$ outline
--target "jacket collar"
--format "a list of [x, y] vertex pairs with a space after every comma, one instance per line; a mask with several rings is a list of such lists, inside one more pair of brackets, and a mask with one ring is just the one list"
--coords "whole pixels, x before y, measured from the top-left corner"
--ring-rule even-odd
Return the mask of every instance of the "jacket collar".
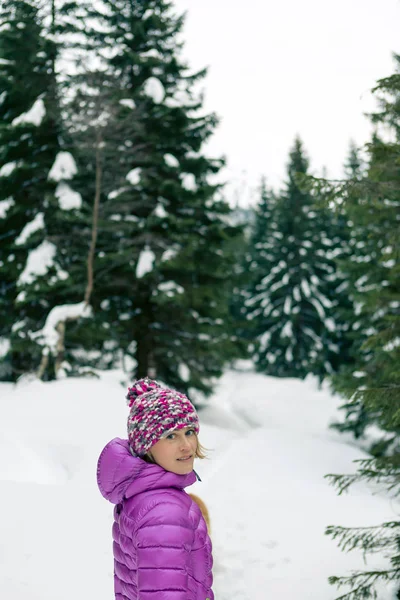
[[105, 498], [114, 504], [120, 503], [123, 499], [129, 498], [144, 491], [170, 487], [182, 489], [194, 483], [197, 477], [196, 473], [192, 470], [189, 474], [183, 475], [177, 474], [167, 471], [157, 464], [148, 463], [138, 457], [131, 454], [128, 440], [115, 438], [107, 444], [100, 455], [97, 466], [97, 481], [100, 491]]

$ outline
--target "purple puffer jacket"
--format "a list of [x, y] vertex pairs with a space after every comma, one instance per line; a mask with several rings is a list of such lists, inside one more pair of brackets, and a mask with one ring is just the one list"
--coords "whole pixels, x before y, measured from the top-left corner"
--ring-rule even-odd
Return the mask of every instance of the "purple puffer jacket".
[[169, 472], [158, 465], [148, 463], [130, 453], [128, 441], [116, 438], [104, 448], [99, 458], [97, 469], [97, 482], [102, 495], [114, 505], [113, 543], [114, 563], [114, 587], [116, 600], [214, 600], [212, 586], [212, 563], [211, 544], [204, 519], [198, 506], [183, 489], [196, 481], [195, 473], [180, 475]]

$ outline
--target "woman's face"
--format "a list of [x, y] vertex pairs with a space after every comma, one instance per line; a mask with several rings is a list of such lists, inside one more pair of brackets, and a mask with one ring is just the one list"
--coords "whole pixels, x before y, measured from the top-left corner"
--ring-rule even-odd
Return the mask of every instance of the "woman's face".
[[193, 465], [198, 443], [197, 436], [193, 428], [189, 427], [174, 431], [167, 435], [152, 446], [150, 453], [156, 463], [168, 471], [178, 474], [189, 474], [193, 469]]

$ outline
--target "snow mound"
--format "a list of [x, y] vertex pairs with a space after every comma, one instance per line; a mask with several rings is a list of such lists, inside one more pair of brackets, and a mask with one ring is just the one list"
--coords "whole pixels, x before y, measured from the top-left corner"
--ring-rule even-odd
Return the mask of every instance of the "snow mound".
[[[366, 454], [327, 426], [337, 415], [341, 399], [332, 396], [324, 386], [319, 390], [316, 380], [276, 379], [252, 372], [242, 366], [240, 370], [226, 372], [217, 385], [214, 394], [199, 406], [201, 444], [208, 449], [209, 460], [197, 461], [195, 468], [202, 480], [189, 489], [204, 499], [210, 511], [214, 560], [214, 592], [217, 600], [292, 600], [294, 588], [296, 600], [333, 600], [339, 593], [327, 582], [330, 575], [344, 575], [366, 567], [360, 552], [343, 553], [325, 533], [327, 525], [364, 526], [397, 519], [398, 503], [365, 484], [353, 486], [346, 495], [339, 497], [323, 476], [330, 472], [354, 472], [353, 460]], [[46, 383], [25, 380], [15, 386], [0, 383], [0, 492], [2, 499], [0, 522], [4, 551], [0, 548], [0, 589], [8, 600], [52, 600], [57, 589], [57, 600], [69, 600], [78, 593], [83, 597], [107, 600], [113, 597], [112, 508], [99, 494], [96, 484], [96, 463], [101, 449], [111, 438], [126, 436], [126, 374], [117, 371], [97, 372], [99, 379], [73, 378]], [[379, 600], [394, 600], [393, 586], [386, 585], [378, 591]], [[386, 566], [384, 557], [368, 558], [367, 569]], [[88, 543], [81, 543], [81, 539], [90, 541], [90, 562], [88, 558]], [[186, 377], [185, 368], [181, 364], [181, 374]]]
[[65, 484], [68, 479], [68, 470], [55, 460], [50, 454], [48, 450], [39, 447], [35, 441], [24, 438], [16, 433], [11, 431], [5, 432], [3, 429], [0, 433], [0, 452], [1, 456], [7, 456], [7, 461], [0, 461], [0, 481], [12, 481], [20, 483], [31, 483], [51, 485], [58, 484]]

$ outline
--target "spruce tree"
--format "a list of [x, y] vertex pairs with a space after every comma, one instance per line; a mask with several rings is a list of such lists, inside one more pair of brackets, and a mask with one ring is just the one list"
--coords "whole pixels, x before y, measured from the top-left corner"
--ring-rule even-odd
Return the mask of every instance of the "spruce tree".
[[[230, 243], [240, 229], [226, 222], [230, 211], [221, 196], [218, 185], [211, 183], [211, 176], [217, 175], [224, 161], [206, 157], [202, 151], [203, 144], [212, 133], [217, 123], [215, 115], [200, 115], [202, 97], [196, 90], [206, 71], [192, 74], [180, 58], [180, 46], [177, 40], [184, 19], [174, 15], [168, 2], [152, 0], [139, 3], [114, 0], [77, 8], [74, 2], [64, 4], [66, 34], [86, 22], [85, 39], [78, 51], [98, 53], [100, 68], [78, 72], [68, 83], [72, 100], [67, 110], [73, 110], [70, 133], [75, 141], [79, 163], [86, 175], [78, 189], [86, 201], [93, 195], [96, 167], [96, 132], [101, 131], [102, 176], [93, 302], [96, 343], [105, 356], [106, 347], [115, 349], [107, 354], [113, 362], [120, 354], [136, 363], [133, 376], [153, 375], [181, 389], [209, 390], [212, 378], [220, 374], [225, 361], [237, 354], [229, 309], [230, 280], [234, 261]], [[81, 100], [89, 94], [101, 101], [102, 110], [97, 118], [86, 119], [87, 102]]]
[[273, 243], [271, 238], [271, 234], [276, 228], [276, 224], [273, 218], [275, 200], [273, 191], [267, 187], [266, 179], [262, 178], [259, 191], [260, 195], [260, 199], [255, 211], [255, 216], [254, 223], [252, 227], [249, 251], [247, 259], [249, 272], [260, 270], [262, 276], [269, 271], [272, 266], [273, 255], [272, 254]]
[[[36, 2], [4, 0], [1, 15], [2, 30], [0, 38], [0, 87], [1, 91], [0, 112], [0, 232], [1, 243], [0, 286], [0, 336], [7, 341], [7, 352], [2, 355], [1, 377], [14, 380], [21, 374], [38, 370], [45, 341], [40, 333], [50, 310], [56, 305], [74, 298], [74, 285], [70, 278], [71, 256], [71, 235], [75, 234], [76, 209], [80, 207], [80, 198], [66, 182], [74, 177], [75, 166], [73, 158], [64, 148], [55, 67], [57, 48], [48, 28], [44, 28], [43, 19]], [[54, 373], [42, 374], [46, 377], [53, 377]]]
[[364, 162], [361, 156], [361, 152], [353, 140], [350, 140], [348, 154], [344, 166], [344, 174], [347, 179], [357, 180], [361, 179], [364, 173], [364, 169], [365, 167]]
[[[46, 178], [54, 159], [54, 149], [57, 145], [57, 133], [51, 122], [53, 118], [46, 109], [46, 94], [53, 85], [49, 71], [50, 63], [49, 48], [43, 37], [37, 9], [33, 2], [7, 0], [2, 4], [0, 47], [0, 88], [1, 92], [0, 113], [0, 204], [3, 208], [0, 220], [1, 255], [0, 280], [1, 336], [8, 340], [9, 351], [3, 359], [2, 370], [3, 376], [13, 379], [32, 367], [32, 358], [27, 331], [29, 324], [24, 306], [26, 295], [20, 292], [19, 285], [33, 277], [27, 261], [29, 253], [42, 239], [42, 233], [45, 226], [43, 198], [55, 188]], [[40, 299], [36, 298], [36, 305], [40, 308]], [[29, 347], [24, 351], [26, 343]]]
[[[357, 233], [358, 241], [358, 253], [348, 259], [347, 268], [352, 293], [357, 303], [357, 315], [363, 334], [363, 342], [353, 341], [358, 350], [351, 373], [346, 369], [335, 378], [335, 388], [345, 394], [356, 407], [361, 406], [381, 429], [385, 438], [374, 457], [358, 461], [358, 471], [352, 475], [328, 475], [341, 493], [356, 481], [366, 480], [384, 486], [389, 494], [395, 496], [399, 495], [400, 453], [399, 439], [400, 425], [400, 374], [399, 370], [400, 352], [400, 244], [400, 230], [399, 162], [400, 154], [400, 57], [396, 56], [396, 73], [379, 81], [375, 89], [381, 109], [371, 116], [378, 129], [369, 146], [369, 161], [367, 173], [362, 179], [356, 179], [343, 184], [331, 185], [331, 197], [341, 199]], [[400, 581], [399, 521], [393, 521], [369, 527], [355, 528], [330, 526], [327, 531], [344, 550], [359, 548], [367, 555], [379, 552], [388, 558], [387, 569], [364, 569], [350, 575], [330, 577], [330, 582], [340, 587], [349, 586], [351, 590], [339, 597], [345, 600], [356, 600], [378, 597], [377, 587], [381, 582]]]
[[273, 256], [272, 252], [273, 244], [272, 233], [276, 224], [273, 218], [273, 211], [275, 201], [273, 191], [267, 187], [266, 178], [262, 177], [259, 188], [259, 200], [254, 210], [253, 218], [248, 224], [248, 240], [242, 260], [243, 281], [242, 286], [235, 295], [235, 314], [237, 319], [242, 321], [241, 336], [248, 341], [250, 353], [254, 352], [254, 345], [258, 336], [264, 334], [264, 326], [258, 312], [253, 313], [252, 304], [252, 299], [257, 292], [258, 283], [272, 267]]
[[[360, 282], [357, 276], [353, 277], [349, 270], [349, 265], [369, 260], [370, 256], [364, 251], [366, 232], [365, 227], [354, 223], [348, 209], [348, 203], [344, 204], [342, 197], [338, 196], [334, 202], [337, 221], [343, 224], [343, 228], [346, 233], [341, 252], [337, 259], [337, 263], [344, 276], [348, 302], [340, 307], [340, 322], [344, 324], [344, 329], [342, 338], [346, 353], [346, 360], [341, 361], [339, 375], [337, 380], [333, 376], [334, 388], [336, 384], [343, 386], [344, 380], [349, 384], [354, 378], [354, 372], [357, 377], [356, 361], [364, 343], [368, 337], [369, 322], [359, 315], [361, 306], [353, 292], [354, 288], [358, 288]], [[367, 426], [373, 422], [374, 417], [368, 413], [362, 403], [346, 402], [339, 408], [345, 413], [344, 421], [333, 423], [332, 428], [342, 432], [351, 432], [357, 440], [363, 435]], [[352, 140], [349, 145], [348, 155], [344, 165], [344, 174], [347, 181], [354, 183], [360, 181], [365, 174], [365, 166], [359, 149]]]
[[[298, 177], [307, 175], [308, 163], [301, 141], [297, 138], [290, 153], [286, 189], [276, 200], [271, 222], [263, 234], [263, 218], [259, 217], [259, 233], [264, 236], [257, 244], [259, 257], [251, 296], [245, 301], [247, 317], [252, 322], [257, 342], [255, 360], [258, 370], [274, 376], [303, 378], [310, 372], [322, 378], [327, 372], [331, 372], [338, 353], [338, 346], [335, 334], [334, 310], [338, 302], [335, 294], [340, 282], [335, 269], [332, 252], [335, 233], [332, 218], [328, 210], [315, 208], [311, 194], [301, 188]], [[269, 211], [268, 204], [261, 200], [265, 210]]]

